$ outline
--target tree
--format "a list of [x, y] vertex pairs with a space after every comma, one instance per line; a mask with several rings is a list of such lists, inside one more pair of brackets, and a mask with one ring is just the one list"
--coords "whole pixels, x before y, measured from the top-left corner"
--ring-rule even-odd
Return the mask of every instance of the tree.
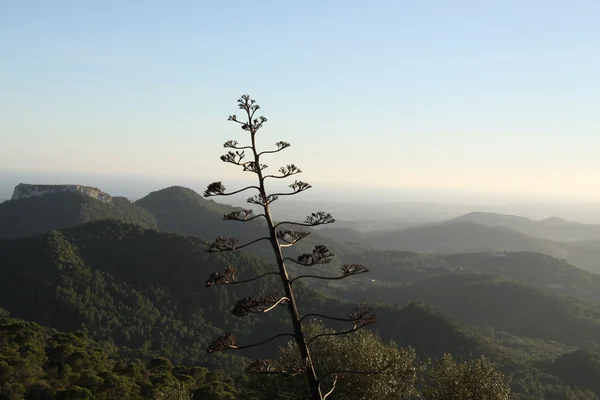
[[427, 373], [429, 381], [423, 391], [423, 399], [428, 400], [506, 400], [510, 398], [511, 390], [504, 380], [504, 375], [496, 369], [494, 364], [483, 357], [467, 361], [454, 360], [450, 354], [445, 354], [441, 359], [431, 365]]
[[[415, 350], [398, 348], [393, 342], [384, 344], [376, 334], [370, 331], [360, 331], [353, 335], [329, 336], [315, 343], [311, 350], [315, 357], [315, 367], [322, 380], [327, 381], [328, 386], [337, 385], [331, 396], [331, 400], [342, 399], [371, 400], [369, 399], [396, 400], [411, 398], [416, 395], [416, 384], [418, 368]], [[252, 375], [249, 384], [251, 393], [261, 400], [280, 399], [294, 399], [302, 397], [305, 386], [301, 376], [283, 377], [276, 377], [261, 375]], [[291, 370], [298, 364], [299, 356], [298, 349], [295, 343], [290, 341], [286, 346], [280, 348], [279, 357], [274, 363], [278, 369]], [[346, 370], [356, 370], [385, 371], [384, 374], [353, 375], [353, 379], [345, 379], [343, 375], [336, 377], [328, 372]], [[311, 336], [332, 331], [326, 329], [320, 324], [312, 324], [305, 327], [305, 332]]]
[[[304, 373], [310, 390], [310, 397], [314, 400], [323, 400], [334, 390], [335, 384], [326, 391], [321, 387], [324, 377], [318, 378], [310, 347], [314, 340], [324, 337], [350, 333], [375, 322], [375, 316], [370, 308], [355, 308], [345, 319], [317, 314], [300, 315], [293, 285], [301, 279], [341, 279], [368, 272], [367, 268], [359, 264], [342, 264], [341, 275], [335, 277], [312, 274], [303, 274], [293, 277], [289, 276], [286, 262], [292, 262], [303, 267], [311, 267], [331, 263], [333, 255], [325, 245], [316, 245], [311, 253], [304, 253], [294, 258], [284, 256], [283, 249], [292, 246], [308, 236], [311, 232], [304, 230], [293, 230], [289, 226], [304, 227], [312, 227], [336, 222], [331, 214], [321, 211], [313, 213], [302, 222], [286, 221], [275, 223], [272, 218], [270, 205], [281, 197], [295, 195], [310, 189], [311, 185], [305, 182], [296, 180], [290, 186], [291, 192], [267, 193], [265, 183], [268, 179], [279, 180], [294, 176], [302, 172], [295, 164], [289, 164], [280, 168], [278, 174], [265, 174], [267, 166], [260, 161], [262, 156], [277, 153], [289, 147], [290, 143], [279, 141], [273, 150], [259, 151], [256, 142], [256, 134], [268, 120], [262, 116], [254, 117], [260, 106], [246, 94], [238, 100], [238, 106], [245, 114], [244, 120], [239, 120], [236, 115], [229, 116], [228, 120], [240, 125], [241, 129], [250, 134], [250, 145], [240, 145], [235, 139], [225, 142], [224, 147], [230, 150], [221, 157], [221, 161], [241, 167], [244, 171], [256, 174], [257, 184], [226, 193], [226, 188], [220, 181], [209, 184], [204, 193], [204, 197], [217, 196], [229, 196], [252, 189], [256, 194], [247, 199], [247, 203], [257, 205], [262, 208], [262, 214], [253, 215], [253, 210], [245, 209], [225, 214], [223, 219], [232, 221], [245, 222], [264, 217], [269, 234], [241, 245], [236, 238], [217, 237], [210, 247], [209, 252], [237, 251], [260, 241], [267, 241], [271, 244], [278, 269], [246, 280], [236, 280], [236, 268], [229, 266], [222, 272], [213, 272], [206, 283], [207, 287], [245, 283], [272, 275], [279, 276], [284, 294], [273, 293], [255, 298], [251, 297], [240, 299], [231, 311], [233, 315], [240, 317], [268, 312], [281, 305], [288, 307], [293, 333], [280, 333], [257, 343], [246, 345], [238, 345], [235, 337], [229, 333], [220, 337], [208, 348], [208, 352], [212, 352], [230, 349], [242, 349], [257, 346], [281, 337], [290, 337], [294, 338], [302, 362], [292, 370], [278, 369], [272, 362], [265, 360], [257, 360], [250, 365], [247, 371], [254, 373], [290, 375]], [[303, 324], [307, 317], [317, 317], [352, 323], [352, 328], [344, 331], [323, 333], [312, 337], [307, 336]], [[250, 161], [245, 161], [246, 150], [251, 153]], [[364, 373], [364, 371], [345, 371], [342, 373]]]

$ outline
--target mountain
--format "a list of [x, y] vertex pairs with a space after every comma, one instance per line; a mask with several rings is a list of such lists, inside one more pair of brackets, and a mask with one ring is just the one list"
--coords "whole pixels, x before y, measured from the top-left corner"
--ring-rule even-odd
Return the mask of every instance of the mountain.
[[211, 240], [217, 236], [230, 236], [234, 235], [241, 240], [255, 239], [258, 230], [266, 225], [259, 219], [246, 223], [223, 220], [223, 215], [235, 211], [241, 210], [241, 208], [215, 202], [214, 200], [207, 200], [191, 189], [179, 186], [173, 186], [153, 192], [135, 202], [135, 204], [151, 213], [156, 219], [158, 227], [161, 231], [177, 233], [202, 237]]
[[146, 210], [121, 197], [113, 197], [108, 201], [102, 201], [80, 192], [59, 191], [38, 196], [15, 199], [0, 203], [0, 239], [16, 238], [32, 236], [54, 230], [78, 226], [87, 222], [108, 219], [114, 219], [129, 223], [137, 224], [145, 228], [156, 228], [156, 222], [153, 216]]
[[[238, 238], [242, 244], [264, 236], [268, 234], [264, 219], [260, 218], [247, 222], [224, 220], [222, 215], [240, 210], [241, 208], [219, 203], [212, 200], [207, 200], [191, 189], [178, 186], [173, 186], [149, 194], [135, 203], [147, 210], [156, 218], [158, 226], [161, 231], [197, 236], [211, 242], [218, 236]], [[286, 250], [287, 256], [296, 256], [302, 252], [310, 252], [316, 244], [324, 244], [335, 254], [353, 255], [367, 246], [361, 245], [350, 245], [336, 242], [326, 237], [321, 236], [318, 231], [303, 227], [301, 230], [312, 232], [309, 236], [290, 249]], [[259, 242], [243, 250], [245, 250], [268, 260], [273, 260], [272, 248], [268, 242]], [[312, 285], [320, 286], [320, 282], [312, 282]], [[290, 265], [292, 271], [297, 267]], [[331, 265], [336, 268], [338, 264]], [[333, 268], [327, 268], [329, 272]]]
[[[272, 332], [281, 332], [288, 328], [286, 310], [282, 307], [262, 316], [239, 318], [232, 316], [229, 311], [238, 298], [270, 292], [277, 286], [276, 280], [264, 279], [245, 285], [206, 289], [203, 284], [208, 274], [231, 265], [238, 267], [241, 279], [267, 271], [270, 265], [253, 256], [242, 252], [213, 254], [206, 253], [208, 243], [199, 238], [152, 230], [112, 220], [88, 223], [74, 228], [50, 232], [34, 237], [0, 241], [0, 304], [14, 316], [68, 332], [82, 330], [93, 339], [110, 348], [118, 348], [124, 356], [148, 358], [165, 355], [176, 362], [223, 366], [230, 370], [238, 369], [241, 362], [237, 354], [252, 357], [271, 357], [280, 343], [258, 347], [233, 355], [225, 353], [214, 358], [204, 352], [208, 343], [222, 332], [236, 332], [241, 344], [263, 339]], [[553, 355], [565, 353], [563, 347], [535, 341], [500, 341], [484, 336], [475, 329], [454, 320], [426, 305], [412, 303], [405, 306], [379, 304], [374, 306], [378, 321], [372, 328], [378, 330], [384, 340], [392, 339], [401, 346], [413, 346], [421, 357], [440, 357], [444, 352], [464, 356], [484, 354], [497, 361], [513, 380], [513, 386], [520, 394], [516, 399], [544, 398], [550, 392], [570, 390], [556, 378], [533, 367], [523, 360], [523, 352], [539, 353], [543, 349]], [[343, 315], [358, 304], [322, 295], [299, 284], [297, 293], [302, 313], [317, 312], [329, 315]], [[546, 324], [538, 329], [566, 329], [565, 320], [556, 319], [558, 327]], [[588, 331], [593, 325], [586, 319], [581, 327], [584, 337], [593, 335], [595, 331]], [[485, 291], [468, 293], [478, 303], [487, 296]]]
[[546, 290], [564, 294], [584, 300], [600, 303], [600, 275], [576, 267], [565, 260], [538, 253], [528, 252], [480, 252], [445, 255], [439, 257], [448, 264], [446, 270], [471, 270], [519, 282]]
[[354, 301], [378, 301], [394, 304], [403, 304], [409, 302], [422, 301], [437, 308], [463, 323], [481, 327], [490, 327], [520, 336], [560, 342], [568, 345], [600, 349], [600, 305], [553, 293], [515, 282], [483, 274], [463, 272], [436, 276], [420, 280], [416, 283], [386, 288], [365, 286], [362, 291], [357, 290], [340, 294]]
[[330, 229], [321, 229], [320, 233], [334, 239], [350, 238], [378, 250], [393, 250], [407, 252], [447, 254], [475, 252], [528, 252], [545, 254], [550, 256], [564, 259], [579, 267], [595, 272], [600, 272], [600, 241], [558, 242], [527, 235], [508, 228], [496, 226], [494, 227], [468, 221], [446, 221], [448, 222], [425, 224], [400, 230], [366, 233], [350, 232], [346, 228], [343, 232]]
[[453, 219], [452, 222], [472, 222], [485, 225], [491, 227], [503, 227], [511, 229], [527, 235], [557, 241], [596, 240], [600, 240], [600, 225], [592, 224], [586, 224], [568, 221], [557, 217], [553, 217], [539, 221], [517, 216], [501, 214], [480, 212], [473, 212]]
[[433, 253], [453, 253], [471, 251], [530, 251], [559, 256], [565, 253], [559, 245], [554, 242], [525, 235], [507, 228], [497, 227], [490, 227], [480, 224], [469, 222], [447, 222], [441, 223], [417, 226], [398, 231], [380, 232], [370, 235], [366, 239], [366, 244], [378, 248]]

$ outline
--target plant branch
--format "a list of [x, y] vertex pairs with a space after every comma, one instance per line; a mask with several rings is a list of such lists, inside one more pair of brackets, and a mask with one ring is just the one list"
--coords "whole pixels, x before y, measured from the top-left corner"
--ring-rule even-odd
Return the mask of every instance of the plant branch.
[[276, 228], [281, 225], [287, 225], [306, 226], [308, 227], [321, 225], [334, 223], [335, 219], [331, 215], [330, 213], [326, 213], [321, 211], [308, 215], [303, 223], [300, 222], [286, 221], [279, 222], [275, 226]]
[[[237, 150], [241, 150], [250, 149], [251, 151], [252, 147], [250, 146], [238, 146], [238, 142], [234, 140], [230, 140], [226, 142], [225, 142], [223, 146], [223, 147], [227, 148], [231, 148]], [[235, 121], [238, 122], [240, 121]]]
[[255, 299], [250, 297], [243, 298], [237, 301], [234, 307], [231, 311], [231, 314], [239, 317], [243, 317], [252, 314], [266, 313], [270, 311], [280, 304], [290, 300], [286, 297], [282, 297], [277, 300], [280, 296], [276, 293], [265, 295]]
[[263, 240], [270, 240], [270, 237], [262, 237], [251, 241], [245, 244], [240, 246], [235, 246], [239, 240], [232, 238], [217, 237], [206, 252], [210, 252], [208, 253], [218, 252], [238, 250], [242, 249]]
[[281, 337], [287, 336], [288, 337], [296, 337], [291, 333], [283, 333], [275, 335], [269, 338], [259, 342], [250, 345], [238, 346], [235, 336], [234, 336], [229, 333], [222, 336], [217, 339], [208, 347], [207, 352], [210, 353], [231, 349], [239, 350], [246, 349], [259, 346]]
[[277, 149], [275, 150], [263, 151], [259, 153], [258, 154], [259, 157], [263, 155], [264, 154], [270, 154], [277, 153], [283, 150], [288, 147], [290, 147], [290, 144], [286, 142], [281, 141], [276, 143]]
[[363, 266], [359, 264], [344, 264], [341, 268], [343, 275], [335, 277], [331, 277], [316, 275], [306, 274], [297, 276], [290, 280], [290, 283], [292, 283], [298, 279], [307, 278], [312, 278], [326, 280], [339, 280], [344, 279], [350, 276], [357, 275], [369, 272], [369, 270]]
[[[324, 400], [330, 395], [334, 392], [337, 382], [338, 378], [337, 375], [336, 375], [333, 382], [332, 387], [327, 393], [323, 395], [323, 400]], [[319, 385], [322, 381], [323, 380], [319, 380]]]
[[281, 240], [285, 244], [280, 244], [280, 247], [289, 247], [293, 245], [308, 236], [312, 232], [300, 231], [296, 231], [288, 229], [284, 230], [277, 231], [276, 235], [277, 239]]
[[364, 327], [368, 325], [361, 325], [356, 327], [355, 327], [346, 331], [337, 332], [325, 333], [319, 334], [313, 337], [309, 340], [308, 339], [307, 345], [309, 345], [316, 339], [321, 338], [319, 337], [334, 336], [338, 336], [348, 334], [355, 332]]
[[295, 259], [287, 257], [283, 261], [288, 260], [293, 262], [299, 265], [308, 267], [319, 264], [327, 264], [331, 262], [333, 255], [326, 246], [322, 245], [316, 245], [312, 252], [313, 253], [305, 253], [301, 254]]
[[309, 184], [305, 182], [300, 181], [296, 181], [292, 184], [288, 186], [292, 189], [292, 192], [283, 193], [279, 193], [271, 194], [274, 196], [288, 196], [295, 195], [311, 188], [313, 187]]
[[249, 216], [254, 212], [250, 209], [244, 209], [237, 211], [233, 211], [229, 213], [223, 215], [223, 219], [226, 220], [230, 220], [244, 222], [248, 222], [254, 219], [261, 217], [265, 217], [265, 214], [258, 214], [251, 217]]
[[220, 181], [218, 182], [214, 182], [208, 185], [206, 189], [203, 194], [204, 197], [219, 196], [228, 196], [236, 194], [242, 192], [246, 190], [253, 189], [260, 190], [259, 187], [253, 185], [237, 190], [233, 192], [225, 193], [226, 188]]
[[265, 175], [263, 179], [269, 178], [280, 179], [286, 178], [290, 176], [296, 175], [302, 173], [302, 170], [295, 165], [293, 164], [289, 164], [289, 165], [282, 167], [278, 170], [281, 174], [282, 175]]
[[213, 272], [207, 280], [205, 287], [212, 287], [217, 285], [234, 284], [239, 284], [251, 282], [262, 278], [266, 276], [273, 275], [279, 275], [279, 272], [274, 271], [265, 273], [251, 278], [240, 281], [236, 280], [236, 275], [237, 271], [233, 267], [229, 266], [225, 268], [224, 273], [218, 272]]
[[317, 313], [308, 313], [303, 316], [300, 320], [301, 322], [306, 318], [313, 316], [311, 317], [316, 317], [328, 319], [337, 321], [346, 322], [352, 322], [353, 320], [348, 318], [334, 317], [321, 314]]

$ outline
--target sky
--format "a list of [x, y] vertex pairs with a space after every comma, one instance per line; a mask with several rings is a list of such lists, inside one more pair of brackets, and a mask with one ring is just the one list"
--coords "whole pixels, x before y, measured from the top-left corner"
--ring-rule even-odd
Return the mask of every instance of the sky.
[[266, 150], [282, 139], [293, 146], [264, 162], [273, 168], [293, 162], [304, 170], [303, 180], [327, 188], [350, 188], [366, 197], [404, 190], [443, 193], [475, 193], [536, 200], [600, 201], [600, 45], [600, 1], [532, 0], [315, 1], [126, 1], [6, 0], [0, 6], [0, 172], [19, 178], [70, 179], [98, 176], [171, 182], [249, 179], [249, 175], [219, 160], [224, 142], [232, 138], [243, 144], [248, 136], [226, 117], [237, 112], [236, 99], [246, 92], [256, 99], [268, 121], [258, 136], [259, 147]]

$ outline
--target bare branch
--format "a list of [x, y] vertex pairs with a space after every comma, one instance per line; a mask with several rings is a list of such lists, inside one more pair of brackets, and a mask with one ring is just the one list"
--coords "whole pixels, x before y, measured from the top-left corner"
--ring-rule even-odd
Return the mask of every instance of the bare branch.
[[292, 189], [292, 192], [284, 193], [279, 193], [273, 194], [276, 196], [286, 196], [295, 195], [311, 188], [313, 187], [309, 184], [305, 182], [300, 181], [296, 181], [292, 184], [288, 186]]
[[239, 284], [246, 283], [271, 275], [279, 275], [279, 272], [274, 271], [265, 273], [252, 278], [247, 279], [239, 281], [236, 280], [236, 275], [237, 271], [233, 267], [229, 266], [225, 268], [224, 273], [217, 272], [213, 272], [210, 276], [205, 285], [207, 288], [219, 285], [232, 284]]
[[309, 274], [297, 276], [290, 280], [291, 285], [295, 280], [305, 278], [312, 278], [326, 280], [339, 280], [344, 279], [350, 276], [356, 275], [369, 272], [369, 269], [359, 264], [344, 264], [341, 268], [343, 275], [335, 277], [322, 276], [318, 275], [313, 275]]
[[278, 305], [290, 300], [286, 297], [280, 297], [278, 293], [273, 293], [271, 294], [265, 295], [255, 299], [250, 297], [243, 298], [237, 301], [230, 313], [236, 316], [243, 317], [252, 314], [266, 313], [274, 308]]
[[224, 214], [223, 218], [224, 220], [228, 220], [244, 222], [248, 222], [257, 218], [261, 217], [265, 217], [265, 214], [258, 214], [251, 217], [249, 216], [254, 212], [250, 209], [242, 209], [242, 210], [230, 212], [231, 213]]
[[278, 195], [271, 195], [263, 196], [262, 194], [258, 194], [248, 198], [247, 201], [248, 203], [255, 204], [263, 206], [266, 206], [270, 204], [278, 199]]
[[290, 144], [286, 142], [281, 141], [276, 143], [277, 148], [276, 150], [264, 151], [259, 153], [258, 155], [259, 157], [263, 155], [264, 154], [270, 154], [279, 152], [288, 147], [290, 147]]
[[219, 236], [215, 240], [211, 245], [207, 251], [207, 252], [211, 253], [216, 252], [230, 251], [242, 249], [260, 241], [265, 240], [270, 240], [270, 237], [263, 237], [259, 238], [240, 246], [235, 246], [239, 241], [238, 239], [231, 237], [227, 238]]
[[311, 213], [311, 215], [307, 216], [304, 222], [283, 221], [276, 224], [275, 227], [276, 228], [281, 225], [286, 225], [305, 226], [309, 227], [321, 225], [330, 224], [335, 222], [335, 220], [330, 213], [322, 212], [324, 211], [318, 211], [320, 212]]
[[356, 307], [349, 313], [347, 317], [343, 318], [339, 317], [334, 317], [316, 313], [309, 313], [303, 316], [300, 320], [301, 323], [305, 318], [312, 317], [317, 317], [332, 320], [344, 322], [352, 322], [355, 327], [359, 325], [363, 324], [367, 325], [375, 322], [375, 316], [372, 308], [366, 307]]
[[348, 276], [360, 274], [369, 272], [369, 269], [368, 269], [364, 266], [360, 264], [343, 264], [341, 268], [342, 272], [345, 277]]
[[316, 245], [312, 253], [305, 253], [301, 254], [295, 259], [290, 258], [286, 256], [285, 260], [289, 260], [299, 265], [306, 266], [311, 266], [319, 264], [327, 264], [331, 262], [333, 255], [326, 246], [322, 245]]
[[293, 245], [308, 236], [312, 232], [302, 231], [298, 231], [288, 229], [284, 230], [280, 230], [276, 232], [276, 237], [282, 241], [286, 244], [280, 244], [281, 247], [288, 247]]
[[204, 197], [219, 196], [228, 196], [236, 194], [242, 192], [246, 190], [253, 189], [260, 190], [260, 188], [256, 186], [248, 186], [242, 189], [229, 193], [225, 193], [226, 188], [220, 181], [218, 182], [214, 182], [208, 185], [206, 189], [203, 194]]
[[294, 175], [302, 173], [302, 169], [301, 171], [297, 166], [293, 164], [289, 164], [289, 165], [280, 168], [279, 171], [282, 175], [267, 175], [262, 179], [271, 178], [280, 179], [288, 177]]
[[[332, 387], [327, 393], [323, 395], [323, 400], [324, 400], [330, 395], [334, 392], [337, 382], [338, 378], [337, 375], [336, 375], [333, 382]], [[323, 381], [321, 380], [320, 379], [319, 384]]]
[[242, 125], [244, 124], [243, 122], [238, 120], [236, 115], [235, 114], [228, 116], [228, 121], [232, 121]]
[[373, 324], [376, 322], [376, 317], [374, 313], [372, 308], [368, 307], [355, 307], [348, 315], [348, 319], [353, 322], [355, 328], [356, 328]]
[[207, 352], [210, 353], [231, 349], [245, 349], [254, 347], [259, 346], [266, 343], [271, 341], [277, 338], [286, 336], [289, 337], [296, 337], [291, 333], [283, 333], [275, 335], [269, 338], [259, 342], [249, 345], [242, 346], [238, 346], [237, 343], [236, 337], [229, 333], [222, 336], [217, 339], [208, 347]]
[[223, 147], [228, 148], [230, 148], [238, 150], [252, 149], [252, 146], [238, 146], [238, 142], [234, 140], [230, 140], [226, 142], [225, 142], [223, 146]]
[[244, 166], [250, 162], [242, 162], [242, 161], [245, 157], [245, 153], [244, 151], [240, 151], [232, 152], [234, 151], [229, 151], [229, 152], [225, 154], [220, 157], [221, 161], [229, 163], [236, 165]]
[[307, 344], [308, 346], [314, 340], [321, 337], [330, 336], [338, 336], [352, 333], [362, 328], [367, 325], [363, 325], [356, 327], [346, 331], [327, 333], [323, 333], [315, 336], [308, 341]]
[[[259, 171], [258, 170], [256, 162], [252, 161], [248, 161], [250, 162], [244, 163], [243, 167], [243, 171], [247, 171], [249, 172], [256, 173]], [[265, 169], [268, 168], [268, 165], [264, 164], [259, 164], [260, 168], [260, 172], [261, 171]]]
[[374, 313], [372, 308], [368, 307], [358, 307], [349, 312], [347, 320], [353, 323], [353, 328], [349, 330], [345, 331], [337, 332], [330, 332], [319, 334], [315, 336], [308, 340], [307, 345], [308, 345], [314, 340], [321, 337], [330, 336], [337, 336], [352, 333], [364, 327], [376, 323], [376, 317]]

